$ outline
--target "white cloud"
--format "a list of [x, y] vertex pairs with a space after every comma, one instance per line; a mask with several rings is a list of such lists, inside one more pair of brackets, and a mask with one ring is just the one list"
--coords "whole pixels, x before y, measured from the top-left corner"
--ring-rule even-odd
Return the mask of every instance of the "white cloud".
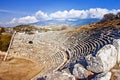
[[64, 10], [66, 11], [61, 12], [63, 11], [58, 11], [54, 13], [51, 13], [49, 16], [50, 18], [55, 19], [66, 19], [68, 16], [68, 11]]
[[23, 17], [18, 19], [18, 23], [33, 23], [38, 21], [35, 16], [25, 16], [27, 17]]
[[92, 8], [88, 10], [88, 17], [91, 18], [100, 18], [100, 20], [103, 16], [105, 14], [109, 13], [109, 10], [105, 9], [97, 8], [93, 9], [95, 8]]
[[0, 9], [0, 13], [15, 13], [13, 11], [2, 9]]
[[45, 13], [41, 11], [39, 11], [35, 13], [35, 17], [38, 19], [48, 19], [48, 15]]
[[87, 10], [76, 10], [74, 9], [61, 11], [57, 11], [50, 14], [48, 14], [39, 10], [40, 11], [38, 11], [34, 14], [31, 16], [27, 16], [19, 18], [14, 18], [9, 22], [5, 23], [8, 24], [16, 24], [16, 23], [20, 24], [25, 23], [23, 24], [32, 23], [42, 20], [71, 20], [80, 19], [95, 18], [99, 18], [99, 19], [103, 18], [103, 15], [108, 13], [112, 13], [117, 14], [115, 13], [120, 12], [120, 9], [115, 10], [117, 9], [110, 10], [101, 8], [91, 8]]
[[77, 10], [71, 9], [73, 10], [65, 11], [67, 10], [63, 11], [58, 11], [54, 13], [50, 14], [50, 17], [53, 19], [68, 19], [79, 18], [84, 19], [82, 18], [87, 18], [87, 16], [84, 10]]
[[4, 22], [0, 23], [1, 26], [9, 26], [7, 27], [15, 26], [21, 24], [26, 24], [33, 23], [38, 21], [35, 16], [25, 16], [27, 17], [18, 18], [14, 18], [10, 21], [8, 22]]
[[120, 12], [120, 9], [117, 10], [113, 9], [114, 10], [110, 10], [109, 13], [114, 13], [115, 14], [119, 12]]
[[3, 9], [0, 9], [0, 13], [4, 13], [17, 14], [24, 14], [24, 15], [28, 13], [23, 12], [15, 11]]
[[85, 10], [75, 10], [73, 9], [69, 11], [69, 16], [72, 18], [78, 18], [83, 19], [88, 17], [88, 16]]
[[100, 18], [101, 19], [102, 18], [104, 14], [111, 13], [116, 13], [120, 11], [120, 10], [114, 10], [116, 9], [112, 10], [105, 9], [99, 8], [91, 8], [88, 10], [75, 10], [73, 9], [68, 11], [64, 10], [66, 11], [58, 11], [54, 13], [52, 13], [48, 16], [51, 17], [53, 19], [72, 19], [77, 18], [81, 19], [94, 18]]
[[6, 24], [15, 24], [13, 23], [24, 24], [33, 23], [39, 21], [35, 18], [37, 17], [31, 16], [25, 16], [27, 17], [17, 18], [19, 19], [15, 18], [14, 18], [9, 22]]
[[13, 18], [8, 24], [13, 24], [18, 22], [17, 18]]

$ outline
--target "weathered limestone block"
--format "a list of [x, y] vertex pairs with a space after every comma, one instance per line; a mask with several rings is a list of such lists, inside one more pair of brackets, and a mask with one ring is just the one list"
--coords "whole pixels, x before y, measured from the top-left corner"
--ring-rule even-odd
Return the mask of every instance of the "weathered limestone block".
[[91, 75], [93, 75], [93, 73], [87, 70], [80, 64], [75, 64], [73, 71], [73, 75], [77, 78], [80, 79], [84, 79]]
[[120, 39], [117, 39], [113, 40], [113, 47], [114, 45], [117, 50], [117, 61], [119, 64], [120, 60]]
[[117, 52], [116, 48], [112, 45], [105, 45], [104, 47], [97, 52], [97, 57], [101, 58], [101, 59], [103, 66], [103, 71], [108, 71], [115, 66], [117, 59]]
[[67, 73], [61, 72], [55, 72], [48, 74], [42, 77], [35, 79], [33, 80], [75, 80], [75, 77], [74, 76]]
[[96, 57], [94, 57], [91, 55], [87, 56], [86, 59], [86, 60], [88, 64], [87, 69], [91, 71], [96, 73], [105, 72], [109, 71], [113, 66], [114, 68], [114, 66], [116, 63], [117, 58], [116, 60], [117, 56], [117, 52], [116, 48], [112, 45], [105, 45], [104, 47], [97, 52]]
[[95, 76], [96, 77], [91, 80], [110, 80], [111, 76], [111, 72], [106, 72], [108, 73], [102, 73]]
[[95, 73], [98, 73], [103, 72], [103, 65], [101, 59], [102, 58], [97, 57], [93, 57], [91, 54], [85, 57], [87, 64], [88, 64], [87, 69]]

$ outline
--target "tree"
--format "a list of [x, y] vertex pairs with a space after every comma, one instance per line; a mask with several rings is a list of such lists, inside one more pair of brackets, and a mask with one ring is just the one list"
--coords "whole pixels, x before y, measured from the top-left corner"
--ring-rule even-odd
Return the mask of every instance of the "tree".
[[116, 18], [116, 16], [112, 13], [107, 13], [109, 14], [105, 14], [103, 18], [103, 20], [112, 20]]
[[4, 28], [0, 28], [0, 33], [6, 32], [5, 31], [5, 29]]
[[120, 13], [119, 11], [116, 15], [117, 18], [120, 18]]

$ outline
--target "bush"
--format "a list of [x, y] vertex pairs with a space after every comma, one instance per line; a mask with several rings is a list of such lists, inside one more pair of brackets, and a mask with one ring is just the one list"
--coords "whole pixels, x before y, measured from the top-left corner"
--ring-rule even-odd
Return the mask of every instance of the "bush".
[[109, 14], [105, 14], [103, 18], [105, 20], [111, 20], [115, 19], [116, 16], [112, 13], [107, 13]]
[[120, 19], [120, 12], [118, 12], [116, 16], [116, 17]]
[[100, 22], [108, 21], [109, 20], [120, 19], [120, 13], [119, 11], [116, 15], [112, 13], [109, 13], [104, 15], [102, 20]]
[[15, 27], [14, 26], [13, 30], [19, 32], [29, 32], [37, 30], [37, 28], [31, 25], [19, 25]]
[[5, 30], [5, 29], [0, 27], [0, 34], [6, 31]]

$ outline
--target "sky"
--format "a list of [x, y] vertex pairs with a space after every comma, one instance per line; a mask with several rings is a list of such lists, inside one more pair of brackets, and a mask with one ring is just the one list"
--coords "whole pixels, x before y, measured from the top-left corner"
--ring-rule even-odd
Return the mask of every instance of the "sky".
[[5, 24], [7, 25], [21, 23], [32, 23], [37, 22], [41, 20], [64, 20], [69, 19], [67, 20], [79, 19], [96, 18], [102, 18], [104, 14], [109, 13], [113, 13], [115, 14], [120, 11], [120, 0], [0, 0], [0, 23], [1, 25]]

